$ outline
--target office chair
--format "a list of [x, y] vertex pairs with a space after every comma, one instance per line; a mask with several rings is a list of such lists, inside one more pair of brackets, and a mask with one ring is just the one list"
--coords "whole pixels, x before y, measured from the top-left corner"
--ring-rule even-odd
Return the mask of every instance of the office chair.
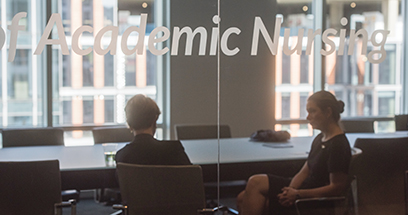
[[347, 214], [358, 215], [357, 183], [357, 178], [352, 172], [353, 167], [358, 161], [358, 157], [362, 154], [362, 150], [353, 147], [352, 152], [352, 157], [350, 163], [350, 169], [349, 186], [347, 190], [340, 196], [331, 197], [311, 198], [299, 199], [295, 201], [296, 210], [298, 215], [343, 215]]
[[[217, 125], [210, 125], [188, 124], [180, 124], [175, 126], [176, 138], [179, 140], [209, 139], [216, 139], [218, 135], [217, 132]], [[224, 195], [224, 197], [236, 197], [239, 192], [245, 189], [246, 184], [246, 180], [236, 180], [234, 181], [225, 181], [220, 183], [220, 189], [223, 189], [220, 193]], [[217, 182], [206, 182], [204, 185], [207, 196], [211, 200], [209, 204], [210, 206], [214, 206], [218, 204], [213, 201], [217, 198], [218, 189], [217, 191], [218, 186]], [[229, 125], [220, 125], [220, 138], [231, 138], [231, 131]]]
[[408, 169], [405, 173], [405, 214], [408, 215]]
[[123, 126], [124, 127], [115, 126], [117, 127], [96, 127], [92, 129], [92, 132], [95, 144], [108, 143], [127, 142], [131, 142], [134, 138], [134, 136], [127, 127]]
[[396, 131], [407, 131], [408, 129], [408, 115], [395, 115], [394, 119], [395, 121], [395, 125]]
[[46, 127], [47, 128], [41, 128], [19, 129], [3, 129], [2, 134], [3, 147], [11, 147], [34, 146], [58, 145], [64, 145], [64, 133], [63, 129]]
[[354, 146], [361, 149], [363, 152], [354, 166], [353, 172], [358, 177], [358, 193], [359, 211], [361, 215], [390, 214], [404, 214], [404, 174], [408, 167], [408, 137], [402, 138], [388, 138], [378, 139], [358, 138], [355, 142]]
[[[13, 147], [36, 146], [51, 146], [64, 145], [64, 133], [63, 129], [59, 128], [49, 127], [41, 128], [17, 129], [4, 129], [2, 132], [2, 139], [3, 147]], [[64, 201], [68, 201], [70, 199], [74, 199], [79, 202], [79, 190], [64, 190], [61, 194]]]
[[59, 162], [58, 160], [50, 160], [46, 161], [16, 162], [0, 162], [0, 175], [2, 176], [0, 182], [0, 214], [17, 215], [23, 214], [38, 215], [47, 215], [62, 214], [62, 207], [71, 207], [71, 215], [76, 214], [76, 204], [75, 200], [67, 202], [62, 202], [61, 195], [61, 188]]
[[[203, 139], [213, 139], [217, 138], [217, 125], [200, 125], [178, 124], [180, 125], [175, 125], [175, 127], [176, 139], [181, 140]], [[220, 125], [220, 138], [231, 138], [230, 126], [226, 125]]]
[[[115, 126], [113, 127], [96, 127], [92, 129], [92, 132], [95, 144], [111, 143], [128, 142], [133, 142], [134, 136], [127, 127], [123, 126]], [[95, 199], [99, 202], [108, 202], [108, 204], [121, 202], [120, 201], [121, 198], [119, 189], [115, 188], [102, 188], [96, 190], [95, 194]]]
[[374, 133], [374, 120], [341, 120], [340, 123], [345, 133]]
[[205, 199], [202, 175], [201, 167], [198, 165], [179, 165], [175, 166], [147, 165], [142, 165], [118, 163], [117, 170], [122, 197], [123, 205], [114, 205], [114, 208], [123, 210], [123, 213], [127, 215], [190, 215], [199, 213], [204, 214], [214, 213], [219, 208], [205, 209]]

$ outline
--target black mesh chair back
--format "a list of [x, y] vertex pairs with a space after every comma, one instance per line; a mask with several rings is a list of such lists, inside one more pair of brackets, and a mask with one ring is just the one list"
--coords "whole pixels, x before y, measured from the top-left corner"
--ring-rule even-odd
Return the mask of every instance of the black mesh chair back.
[[36, 215], [54, 215], [56, 212], [55, 206], [62, 202], [61, 193], [61, 188], [59, 162], [58, 160], [52, 160], [50, 161], [15, 162], [0, 162], [0, 173], [1, 177], [0, 184], [0, 214], [11, 215], [21, 215], [25, 214]]
[[130, 142], [134, 139], [134, 135], [132, 134], [128, 128], [123, 126], [124, 127], [101, 127], [93, 128], [92, 131], [93, 136], [95, 144], [108, 143], [126, 142]]
[[358, 190], [358, 198], [360, 215], [377, 214], [404, 214], [404, 173], [408, 168], [408, 137], [403, 138], [394, 138], [374, 139], [358, 138], [355, 142], [354, 147], [359, 148], [364, 152], [357, 158], [352, 172], [357, 176]]
[[395, 121], [395, 125], [396, 131], [407, 131], [408, 129], [408, 115], [395, 115], [394, 119]]
[[341, 120], [340, 123], [341, 124], [343, 128], [345, 133], [374, 133], [374, 121], [372, 120]]
[[2, 131], [2, 135], [3, 147], [12, 147], [33, 146], [59, 145], [64, 145], [64, 133], [63, 129], [57, 128], [33, 128], [29, 129], [5, 129]]
[[[175, 125], [176, 137], [179, 140], [200, 139], [212, 139], [217, 138], [217, 125]], [[220, 125], [220, 138], [231, 138], [231, 134], [230, 127], [227, 125]]]
[[128, 208], [129, 215], [186, 215], [197, 214], [197, 210], [205, 208], [205, 199], [202, 175], [201, 167], [197, 165], [165, 166], [127, 164], [123, 163], [117, 163], [117, 170], [122, 198], [122, 201]]

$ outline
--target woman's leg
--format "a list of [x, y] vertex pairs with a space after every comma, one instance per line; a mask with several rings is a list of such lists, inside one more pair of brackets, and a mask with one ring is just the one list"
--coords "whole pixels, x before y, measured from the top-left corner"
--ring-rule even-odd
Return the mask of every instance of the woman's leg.
[[237, 205], [240, 215], [262, 215], [265, 209], [265, 206], [268, 198], [269, 182], [268, 176], [265, 174], [261, 174], [259, 175], [255, 175], [250, 177], [246, 186], [245, 191], [242, 191], [237, 197]]

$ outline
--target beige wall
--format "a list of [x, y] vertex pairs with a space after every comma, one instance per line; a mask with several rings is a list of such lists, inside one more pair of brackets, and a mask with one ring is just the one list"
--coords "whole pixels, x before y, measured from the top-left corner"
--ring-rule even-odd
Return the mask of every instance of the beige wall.
[[[229, 48], [240, 47], [240, 52], [233, 57], [221, 56], [221, 104], [221, 124], [230, 124], [233, 137], [245, 137], [259, 129], [273, 128], [274, 120], [274, 88], [273, 84], [275, 80], [274, 67], [274, 59], [262, 37], [259, 41], [258, 56], [250, 56], [250, 50], [255, 16], [260, 16], [267, 27], [272, 36], [276, 11], [276, 3], [269, 0], [258, 1], [255, 5], [251, 1], [243, 0], [224, 0], [221, 7], [221, 25], [222, 31], [233, 26], [241, 29], [240, 35], [231, 35], [228, 44]], [[174, 138], [174, 125], [188, 123], [213, 124], [217, 123], [217, 56], [209, 56], [209, 43], [211, 36], [211, 29], [216, 26], [212, 21], [213, 15], [217, 14], [216, 1], [208, 1], [194, 0], [190, 1], [174, 0], [171, 4], [171, 32], [174, 26], [190, 26], [194, 29], [198, 26], [204, 26], [208, 32], [206, 56], [198, 56], [198, 39], [194, 40], [193, 56], [184, 56], [184, 39], [180, 39], [179, 54], [171, 57], [170, 74], [170, 88], [171, 138]]]

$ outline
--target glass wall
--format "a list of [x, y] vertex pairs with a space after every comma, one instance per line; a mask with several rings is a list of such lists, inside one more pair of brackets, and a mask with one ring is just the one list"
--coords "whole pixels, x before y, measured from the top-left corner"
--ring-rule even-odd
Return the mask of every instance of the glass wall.
[[[326, 88], [334, 93], [347, 104], [343, 115], [347, 117], [363, 117], [374, 116], [391, 117], [402, 112], [402, 84], [403, 70], [401, 69], [403, 28], [404, 21], [402, 17], [400, 0], [390, 0], [388, 1], [328, 1], [326, 10], [327, 14], [324, 18], [328, 28], [335, 28], [339, 33], [331, 37], [336, 46], [336, 51], [325, 57], [324, 70]], [[392, 130], [393, 123], [387, 123], [377, 128], [383, 131]], [[374, 63], [377, 59], [381, 63]], [[384, 32], [378, 29], [386, 30]]]
[[[344, 118], [367, 117], [384, 120], [377, 123], [377, 131], [392, 131], [393, 123], [388, 121], [396, 114], [403, 113], [404, 84], [403, 35], [404, 24], [401, 0], [271, 0], [225, 0], [221, 1], [183, 0], [164, 1], [160, 0], [133, 1], [127, 0], [52, 0], [52, 5], [46, 5], [45, 0], [0, 0], [0, 21], [6, 40], [0, 54], [0, 98], [2, 102], [0, 109], [1, 128], [58, 126], [66, 129], [67, 145], [93, 145], [90, 129], [96, 126], [125, 125], [124, 108], [127, 100], [136, 94], [145, 94], [157, 101], [162, 111], [157, 134], [158, 139], [175, 139], [174, 126], [180, 124], [226, 124], [230, 126], [232, 137], [249, 139], [250, 134], [261, 129], [288, 130], [292, 136], [313, 136], [313, 130], [306, 121], [307, 113], [305, 107], [309, 96], [314, 92], [322, 89], [329, 90], [346, 103]], [[52, 43], [51, 53], [47, 53], [45, 41]], [[47, 11], [52, 6], [51, 19], [46, 20]], [[9, 30], [10, 25], [19, 26], [17, 30]], [[221, 178], [226, 179], [227, 175], [221, 172]], [[51, 89], [51, 94], [47, 94], [47, 87]], [[49, 41], [47, 33], [52, 34]], [[46, 110], [51, 102], [51, 109]]]
[[[68, 1], [54, 1], [58, 6], [56, 13], [61, 14], [64, 31], [68, 43], [69, 55], [62, 55], [59, 47], [54, 47], [54, 52], [57, 52], [58, 60], [54, 60], [55, 65], [58, 69], [54, 71], [54, 75], [58, 77], [54, 94], [59, 96], [54, 97], [54, 125], [72, 126], [118, 124], [125, 124], [124, 107], [128, 98], [141, 92], [156, 100], [156, 83], [157, 71], [156, 67], [157, 61], [155, 56], [150, 53], [147, 44], [140, 47], [135, 47], [138, 43], [148, 37], [155, 25], [154, 1], [135, 2], [127, 1], [94, 1], [70, 0]], [[137, 28], [146, 28], [145, 33], [138, 35]], [[142, 18], [142, 14], [148, 14], [146, 19]], [[136, 55], [139, 50], [143, 51]], [[83, 13], [78, 13], [79, 9]], [[57, 38], [57, 34], [52, 35]]]
[[[2, 27], [6, 33], [6, 44], [11, 44], [2, 48], [1, 57], [1, 98], [2, 102], [0, 115], [2, 127], [38, 127], [51, 126], [76, 127], [125, 124], [124, 107], [128, 98], [139, 93], [145, 94], [158, 101], [157, 78], [158, 80], [157, 57], [150, 52], [146, 40], [155, 26], [155, 1], [143, 1], [62, 0], [52, 0], [52, 18], [46, 23], [46, 4], [44, 0], [3, 0], [1, 4], [1, 19]], [[54, 40], [62, 39], [59, 43], [52, 46], [52, 66], [52, 76], [47, 77], [46, 58], [46, 47], [38, 45], [43, 35], [48, 33], [44, 29], [48, 23], [53, 30], [51, 34]], [[51, 124], [47, 116], [47, 83], [52, 83], [52, 115]], [[82, 138], [84, 134], [81, 130], [67, 133], [66, 137]], [[21, 25], [16, 34], [7, 31], [7, 27], [13, 23]], [[143, 28], [144, 33], [139, 35], [137, 28]], [[85, 131], [85, 137], [90, 137], [90, 133]], [[142, 18], [142, 14], [147, 14], [146, 20]], [[162, 117], [159, 122], [161, 128]], [[135, 54], [138, 49], [141, 53]], [[13, 43], [13, 38], [18, 38]]]
[[[44, 64], [44, 56], [32, 55], [34, 49], [41, 36], [43, 30], [45, 17], [43, 17], [45, 6], [42, 1], [20, 0], [15, 1], [2, 1], [0, 6], [1, 22], [1, 26], [5, 35], [5, 40], [1, 52], [0, 68], [1, 72], [1, 100], [2, 102], [0, 115], [2, 127], [18, 127], [45, 126], [44, 95], [44, 79], [45, 75]], [[6, 27], [13, 24], [19, 25], [18, 31], [9, 32]]]
[[[275, 115], [278, 122], [275, 129], [281, 129], [279, 121], [297, 121], [306, 119], [300, 113], [299, 105], [302, 101], [302, 93], [304, 98], [311, 94], [316, 87], [330, 91], [346, 103], [345, 112], [341, 115], [345, 118], [358, 117], [390, 117], [390, 121], [394, 115], [402, 113], [402, 82], [403, 72], [401, 68], [402, 62], [402, 31], [404, 22], [401, 11], [401, 1], [395, 0], [385, 1], [375, 0], [373, 1], [326, 1], [322, 9], [323, 14], [315, 13], [312, 9], [319, 6], [310, 1], [278, 1], [279, 12], [277, 16], [283, 19], [282, 26], [289, 30], [292, 39], [289, 43], [293, 47], [302, 39], [302, 53], [290, 55], [281, 54], [276, 55], [276, 110]], [[318, 33], [316, 38], [322, 38], [325, 31], [327, 39], [322, 42], [322, 51], [313, 50], [314, 46], [310, 46], [310, 36]], [[376, 128], [378, 132], [394, 131], [393, 122], [379, 121]], [[309, 132], [302, 132], [298, 124], [290, 124], [288, 128], [293, 135], [311, 134], [311, 127], [308, 128]], [[314, 29], [309, 37], [307, 29]], [[317, 54], [321, 54], [318, 59], [313, 59]], [[299, 32], [304, 29], [303, 36]], [[281, 29], [281, 39], [284, 34]], [[313, 82], [317, 80], [321, 83]]]
[[[305, 1], [277, 1], [278, 5], [278, 11], [277, 18], [282, 20], [280, 32], [280, 40], [278, 52], [275, 58], [275, 73], [276, 77], [275, 86], [275, 116], [278, 122], [274, 128], [277, 130], [286, 130], [290, 132], [292, 136], [307, 136], [311, 135], [312, 130], [305, 120], [307, 115], [305, 110], [307, 98], [313, 93], [314, 75], [314, 58], [313, 54], [314, 50], [312, 44], [307, 40], [308, 33], [307, 29], [313, 29], [315, 21], [313, 11], [313, 4], [312, 0]], [[290, 123], [291, 120], [304, 120], [304, 122], [298, 123]], [[283, 124], [278, 123], [284, 120], [288, 123]]]
[[[10, 1], [4, 0], [1, 5], [2, 28], [7, 29], [14, 17], [20, 26], [14, 43], [10, 31], [5, 31], [8, 47], [1, 50], [1, 127], [62, 126], [94, 126], [120, 124], [125, 124], [123, 109], [128, 98], [138, 93], [146, 94], [156, 100], [164, 111], [159, 121], [168, 138], [174, 138], [173, 129], [174, 124], [203, 121], [192, 113], [189, 117], [178, 116], [178, 105], [172, 106], [172, 102], [184, 97], [182, 87], [178, 88], [174, 85], [195, 83], [177, 75], [178, 66], [172, 66], [178, 59], [186, 47], [169, 40], [159, 45], [172, 49], [168, 53], [161, 55], [152, 54], [147, 43], [150, 34], [158, 24], [181, 29], [187, 25], [187, 21], [172, 26], [173, 13], [171, 7], [160, 1], [128, 1], [76, 0], [52, 1], [54, 14], [59, 14], [68, 52], [64, 54], [61, 45], [53, 45], [52, 64], [52, 124], [47, 123], [45, 49], [39, 54], [33, 54], [45, 29], [45, 1]], [[307, 124], [304, 107], [308, 96], [319, 86], [334, 93], [346, 103], [345, 117], [391, 117], [402, 112], [402, 50], [402, 32], [404, 21], [402, 17], [401, 0], [379, 1], [323, 1], [321, 12], [316, 9], [320, 5], [311, 0], [276, 1], [276, 16], [269, 20], [271, 26], [275, 24], [275, 19], [280, 20], [279, 41], [276, 53], [269, 56], [274, 74], [270, 81], [270, 86], [273, 91], [274, 107], [270, 108], [273, 123], [267, 127], [290, 130], [293, 136], [312, 135], [312, 130]], [[202, 61], [188, 68], [191, 72], [201, 65], [212, 65], [196, 77], [193, 71], [186, 75], [197, 80], [215, 80], [217, 64], [215, 32], [216, 23], [212, 19], [217, 12], [217, 2], [211, 2], [211, 12], [201, 22], [194, 13], [190, 19], [192, 30], [196, 30], [198, 26], [208, 25], [206, 50], [202, 50], [196, 38], [192, 41], [191, 53], [199, 55]], [[248, 32], [252, 32], [252, 26], [242, 33], [230, 28], [233, 24], [227, 22], [224, 29], [233, 30], [228, 34], [227, 57], [220, 59], [221, 68], [244, 51], [241, 46], [233, 45]], [[221, 72], [221, 101], [232, 93], [238, 94], [239, 90], [234, 88], [228, 78], [240, 76], [243, 80], [246, 75], [226, 70]], [[329, 54], [319, 54], [323, 52], [315, 49], [315, 41], [319, 39], [318, 29], [327, 32], [328, 41], [323, 41], [323, 49]], [[217, 88], [216, 82], [202, 85], [214, 94], [206, 99], [216, 102]], [[392, 123], [379, 121], [378, 131], [392, 131]], [[264, 42], [266, 35], [260, 34], [260, 49], [267, 46]], [[229, 111], [224, 111], [220, 120], [229, 118]], [[246, 12], [229, 16], [243, 19]], [[141, 28], [145, 29], [142, 40], [137, 31]], [[54, 30], [51, 37], [59, 39], [59, 32]], [[179, 83], [170, 81], [175, 78], [184, 79]], [[231, 54], [236, 51], [232, 47], [240, 48], [239, 53]], [[269, 33], [273, 34], [273, 28], [268, 28]], [[251, 25], [256, 21], [250, 17]], [[224, 102], [226, 110], [230, 104]], [[166, 9], [172, 14], [166, 16]], [[378, 29], [389, 31], [381, 33]], [[182, 31], [179, 38], [184, 39]], [[376, 59], [382, 63], [373, 63]], [[172, 45], [179, 45], [176, 50]], [[197, 105], [199, 109], [206, 106]], [[54, 28], [59, 29], [56, 22]], [[217, 115], [215, 110], [211, 115]]]

